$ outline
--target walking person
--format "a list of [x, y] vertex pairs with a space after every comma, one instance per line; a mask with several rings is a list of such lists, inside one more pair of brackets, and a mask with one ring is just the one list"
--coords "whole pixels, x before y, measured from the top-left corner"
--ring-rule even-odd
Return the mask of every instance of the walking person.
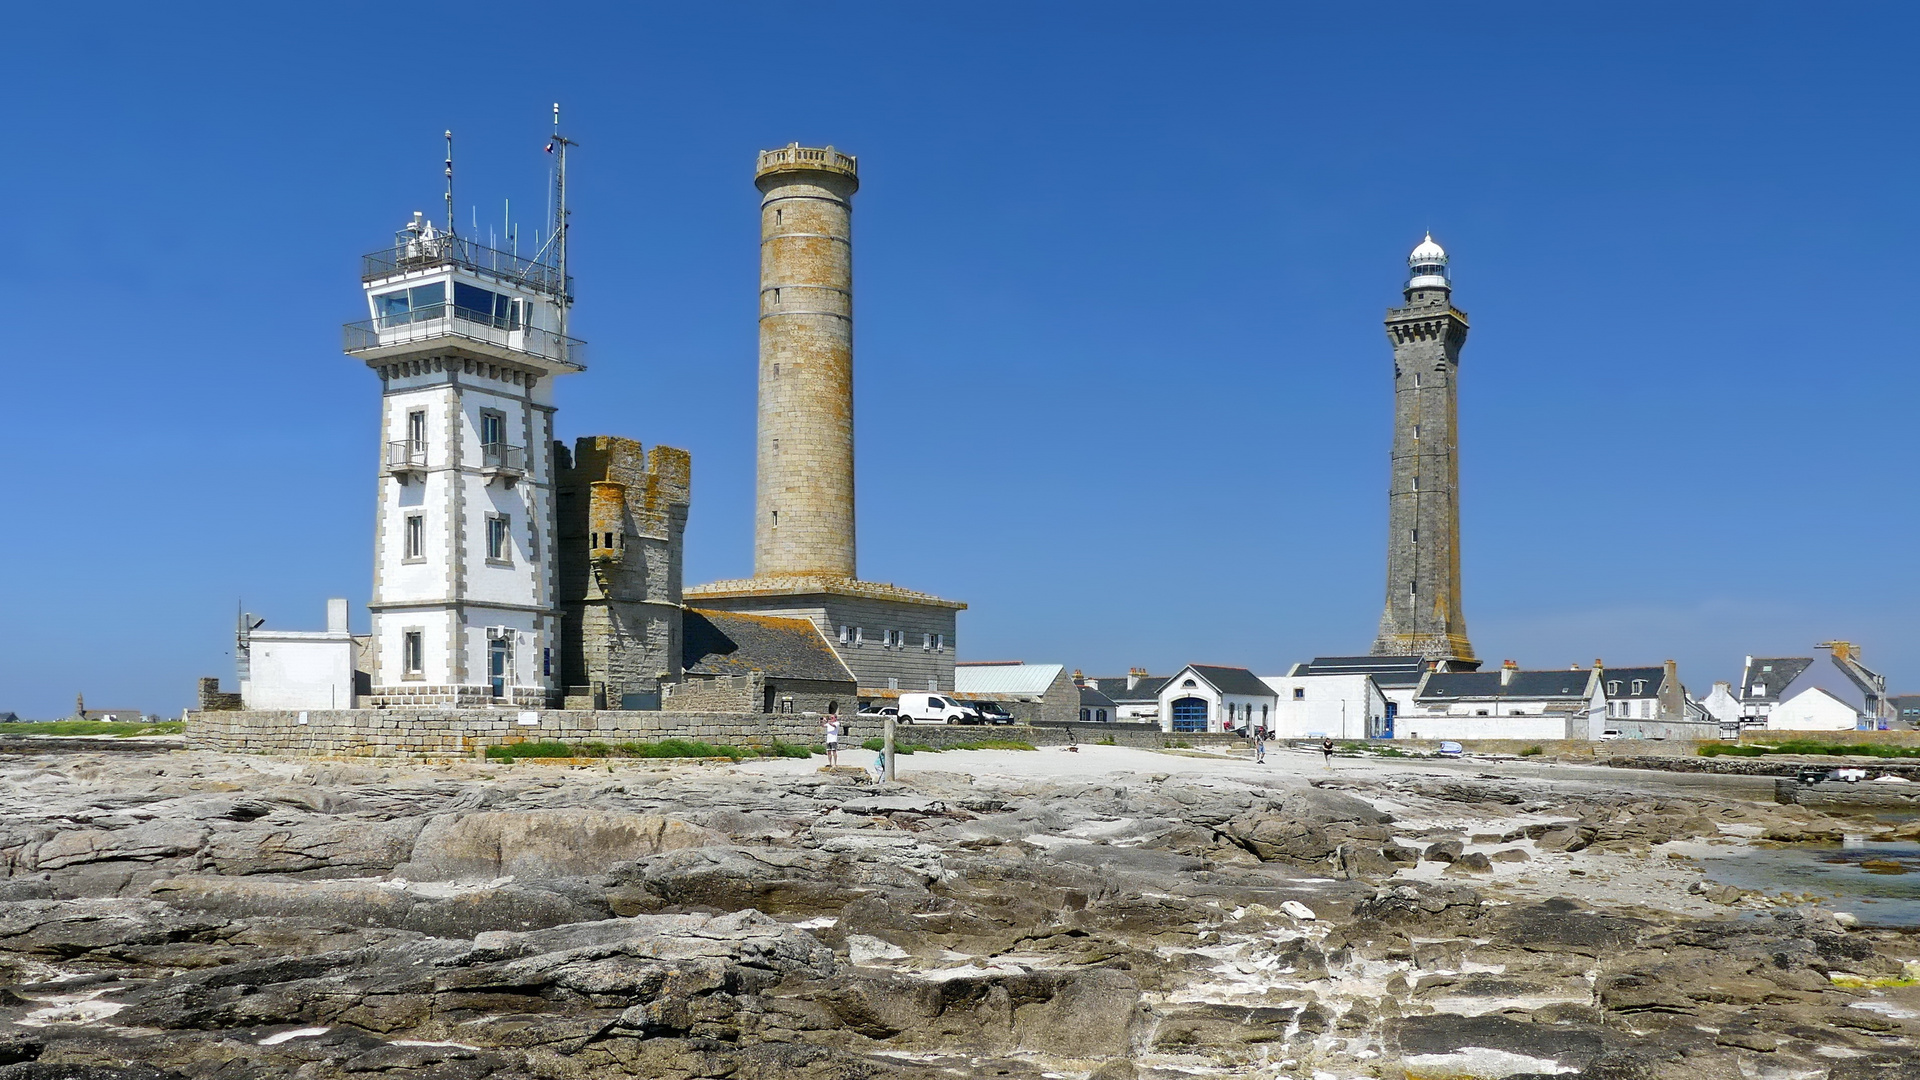
[[1321, 748], [1326, 769], [1330, 770], [1331, 766], [1331, 760], [1335, 747], [1333, 741], [1330, 736], [1324, 739]]
[[1266, 755], [1265, 743], [1267, 738], [1267, 732], [1264, 725], [1254, 730], [1254, 755], [1256, 763], [1264, 763]]
[[823, 739], [829, 767], [837, 766], [837, 754], [838, 744], [841, 728], [841, 723], [836, 711], [828, 714], [823, 724]]

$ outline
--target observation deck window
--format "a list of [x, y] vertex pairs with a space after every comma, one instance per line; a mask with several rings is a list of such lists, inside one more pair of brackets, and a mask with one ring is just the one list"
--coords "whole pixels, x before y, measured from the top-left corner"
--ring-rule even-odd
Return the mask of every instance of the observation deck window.
[[405, 325], [418, 319], [441, 317], [446, 301], [445, 282], [435, 283], [375, 294], [373, 300], [376, 319], [381, 327]]

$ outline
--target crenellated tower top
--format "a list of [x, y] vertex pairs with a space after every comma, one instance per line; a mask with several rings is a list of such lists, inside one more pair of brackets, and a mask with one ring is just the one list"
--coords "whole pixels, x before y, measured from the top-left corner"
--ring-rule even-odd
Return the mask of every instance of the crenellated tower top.
[[837, 151], [831, 146], [820, 148], [803, 147], [795, 142], [785, 147], [762, 151], [758, 155], [755, 176], [756, 182], [772, 174], [798, 172], [824, 172], [837, 174], [851, 180], [856, 190], [858, 185], [857, 158]]

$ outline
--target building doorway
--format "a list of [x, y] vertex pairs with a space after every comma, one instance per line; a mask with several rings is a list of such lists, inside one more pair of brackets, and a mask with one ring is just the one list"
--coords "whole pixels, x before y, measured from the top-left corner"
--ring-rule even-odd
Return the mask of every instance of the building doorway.
[[507, 673], [509, 668], [511, 652], [511, 641], [504, 637], [496, 637], [489, 640], [488, 657], [488, 671], [491, 695], [496, 699], [506, 698], [508, 684]]
[[1208, 704], [1206, 700], [1194, 697], [1186, 697], [1171, 702], [1171, 723], [1173, 732], [1205, 732], [1208, 728]]

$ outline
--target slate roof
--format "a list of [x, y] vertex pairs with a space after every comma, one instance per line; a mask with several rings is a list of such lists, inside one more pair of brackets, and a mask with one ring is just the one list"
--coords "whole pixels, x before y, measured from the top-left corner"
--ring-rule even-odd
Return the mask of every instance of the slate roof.
[[[1743, 672], [1740, 685], [1736, 689], [1739, 700], [1745, 703], [1778, 703], [1781, 690], [1812, 666], [1814, 659], [1809, 657], [1770, 658], [1754, 657]], [[1754, 686], [1762, 686], [1762, 692], [1754, 694]]]
[[1112, 709], [1116, 704], [1114, 700], [1099, 690], [1084, 685], [1079, 687], [1079, 704], [1083, 707], [1106, 708]]
[[686, 608], [683, 620], [683, 665], [689, 673], [704, 675], [729, 675], [760, 671], [770, 677], [852, 683], [856, 679], [809, 620]]
[[1247, 696], [1274, 697], [1276, 692], [1263, 682], [1249, 670], [1244, 668], [1191, 664], [1182, 670], [1190, 670], [1203, 678], [1222, 694]]
[[1428, 676], [1418, 700], [1445, 700], [1507, 698], [1585, 700], [1590, 669], [1570, 670], [1516, 671], [1504, 686], [1501, 681], [1502, 671], [1460, 672], [1437, 672]]
[[1152, 703], [1157, 701], [1161, 689], [1170, 681], [1170, 677], [1141, 676], [1132, 691], [1127, 689], [1127, 676], [1113, 677], [1096, 677], [1087, 679], [1088, 683], [1097, 684], [1099, 690], [1117, 704], [1128, 703]]
[[[1617, 681], [1620, 685], [1620, 693], [1607, 695], [1611, 699], [1646, 698], [1657, 697], [1664, 674], [1664, 666], [1651, 667], [1603, 667], [1603, 691], [1606, 685]], [[1637, 695], [1632, 692], [1633, 680], [1644, 680], [1643, 692]]]
[[1899, 716], [1911, 722], [1920, 721], [1920, 694], [1907, 694], [1903, 695], [1890, 695], [1888, 699], [1897, 712]]
[[954, 691], [960, 694], [1041, 696], [1049, 689], [1065, 670], [1062, 664], [960, 664], [955, 667]]
[[1295, 666], [1289, 675], [1304, 676], [1355, 674], [1371, 675], [1376, 685], [1383, 687], [1410, 687], [1416, 685], [1427, 668], [1427, 659], [1418, 655], [1384, 655], [1380, 656], [1351, 656], [1317, 657], [1305, 664]]

